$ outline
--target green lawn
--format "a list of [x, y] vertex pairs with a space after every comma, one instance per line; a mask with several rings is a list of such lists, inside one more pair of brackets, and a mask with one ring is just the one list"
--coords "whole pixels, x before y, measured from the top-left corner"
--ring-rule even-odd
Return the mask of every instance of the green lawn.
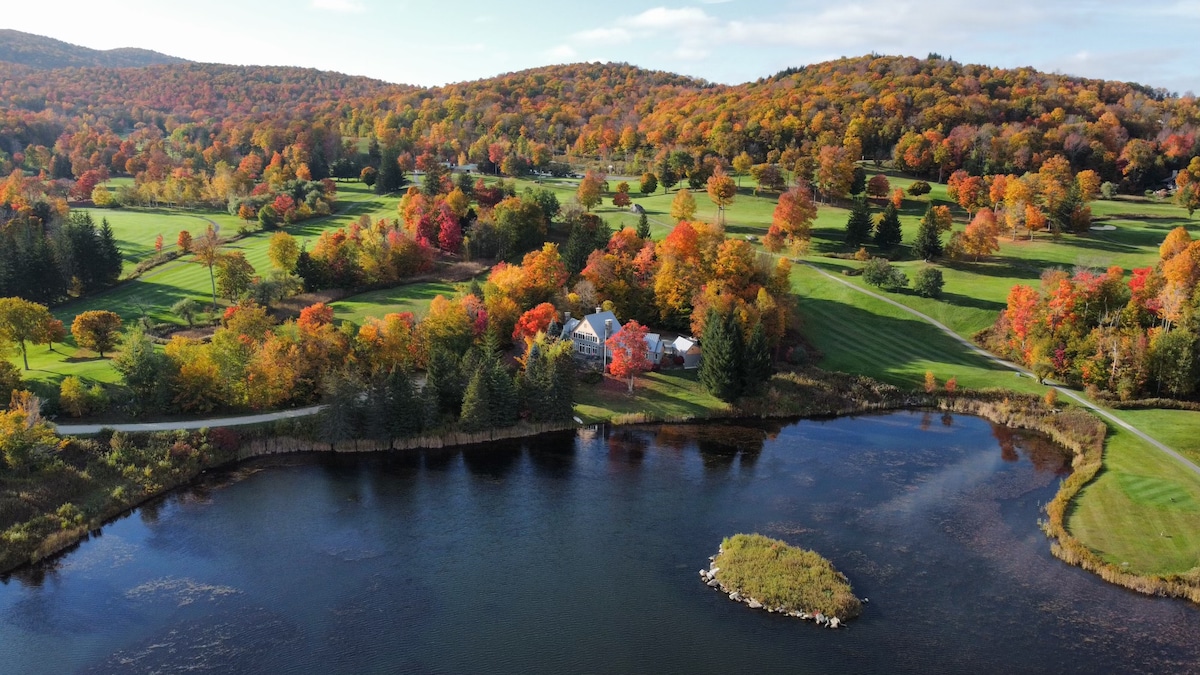
[[97, 223], [106, 218], [112, 227], [125, 262], [123, 276], [130, 274], [138, 262], [155, 254], [155, 239], [160, 233], [164, 240], [164, 250], [174, 250], [179, 232], [185, 229], [196, 236], [204, 232], [211, 220], [221, 224], [224, 231], [236, 232], [236, 225], [231, 230], [228, 214], [160, 208], [156, 209], [91, 209], [92, 216]]
[[[168, 310], [179, 299], [187, 297], [211, 304], [211, 284], [208, 269], [186, 256], [156, 268], [143, 275], [102, 293], [56, 307], [52, 312], [68, 326], [79, 313], [91, 310], [107, 310], [117, 312], [127, 324], [145, 315], [157, 322], [183, 323]], [[27, 379], [57, 384], [64, 377], [72, 375], [99, 382], [115, 382], [118, 378], [108, 361], [96, 359], [94, 354], [77, 350], [69, 338], [67, 345], [57, 345], [53, 353], [40, 345], [30, 350], [30, 372], [26, 374]], [[287, 231], [310, 244], [323, 230], [349, 225], [361, 212], [389, 209], [394, 212], [398, 197], [377, 197], [359, 183], [340, 183], [337, 214], [287, 227]], [[226, 246], [227, 251], [242, 251], [258, 272], [265, 274], [271, 270], [267, 255], [267, 245], [272, 232], [256, 232]], [[12, 354], [9, 359], [19, 364], [19, 355]]]
[[1093, 482], [1086, 486], [1073, 503], [1067, 518], [1067, 528], [1084, 543], [1100, 553], [1108, 561], [1117, 564], [1128, 563], [1127, 568], [1134, 572], [1182, 573], [1200, 566], [1200, 477], [1181, 468], [1175, 460], [1151, 448], [1128, 432], [1110, 426], [1112, 432], [1107, 443], [1103, 470]]
[[381, 318], [390, 313], [411, 312], [418, 317], [424, 316], [433, 298], [440, 294], [449, 298], [455, 294], [456, 290], [453, 284], [441, 282], [425, 282], [399, 286], [360, 294], [332, 303], [336, 322], [348, 321], [361, 327], [367, 317]]
[[706, 416], [713, 412], [726, 409], [726, 405], [706, 392], [697, 380], [698, 370], [672, 370], [647, 374], [637, 379], [635, 390], [632, 394], [628, 393], [626, 383], [609, 377], [599, 384], [586, 384], [581, 382], [576, 385], [576, 414], [587, 423], [611, 421], [615, 416], [645, 414], [649, 419], [666, 420]]

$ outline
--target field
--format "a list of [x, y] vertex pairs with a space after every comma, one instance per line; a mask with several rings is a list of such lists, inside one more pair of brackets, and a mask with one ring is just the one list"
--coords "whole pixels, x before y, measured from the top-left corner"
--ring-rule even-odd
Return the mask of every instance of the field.
[[[145, 316], [157, 323], [165, 322], [183, 324], [182, 320], [168, 311], [177, 300], [189, 297], [207, 305], [211, 304], [211, 285], [208, 268], [194, 262], [190, 255], [155, 268], [108, 291], [54, 308], [53, 313], [67, 325], [81, 312], [98, 309], [115, 311], [127, 325]], [[39, 345], [30, 349], [30, 372], [25, 375], [27, 379], [55, 384], [71, 374], [91, 381], [108, 383], [117, 381], [117, 375], [107, 360], [98, 359], [93, 353], [77, 349], [69, 337], [67, 344], [55, 345], [55, 352]], [[328, 217], [310, 220], [287, 228], [288, 232], [309, 244], [324, 230], [348, 225], [362, 213], [393, 214], [398, 198], [376, 196], [359, 183], [340, 183], [337, 214]], [[183, 211], [166, 211], [167, 221], [156, 221], [157, 211], [140, 210], [97, 210], [110, 220], [122, 240], [147, 234], [155, 222], [188, 223], [194, 235], [207, 227], [206, 218], [226, 223], [223, 232], [237, 231], [229, 226], [238, 220], [225, 214], [198, 215]], [[226, 245], [225, 251], [242, 251], [258, 273], [266, 274], [270, 271], [267, 250], [270, 232], [256, 232]], [[15, 364], [20, 357], [9, 355]], [[153, 234], [149, 246], [153, 250]]]
[[417, 317], [424, 316], [433, 298], [439, 294], [450, 298], [457, 292], [453, 284], [441, 282], [426, 282], [424, 283], [408, 284], [392, 288], [366, 292], [330, 304], [334, 311], [335, 322], [348, 321], [358, 326], [362, 325], [367, 317], [381, 318], [388, 313], [412, 312]]

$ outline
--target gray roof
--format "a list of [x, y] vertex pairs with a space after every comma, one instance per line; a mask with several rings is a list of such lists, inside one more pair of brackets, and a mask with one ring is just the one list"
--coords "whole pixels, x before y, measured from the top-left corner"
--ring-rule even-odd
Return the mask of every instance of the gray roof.
[[570, 326], [569, 331], [565, 326], [563, 331], [569, 333], [578, 329], [579, 323], [584, 323], [588, 324], [592, 332], [597, 336], [603, 338], [605, 335], [605, 320], [611, 320], [613, 328], [608, 337], [615, 335], [620, 332], [621, 324], [612, 312], [608, 311], [601, 312], [588, 315], [577, 321], [574, 319], [566, 325]]

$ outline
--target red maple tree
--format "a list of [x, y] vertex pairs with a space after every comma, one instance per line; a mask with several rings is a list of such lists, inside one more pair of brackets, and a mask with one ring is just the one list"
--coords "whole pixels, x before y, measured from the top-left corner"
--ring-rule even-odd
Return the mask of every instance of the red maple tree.
[[610, 371], [613, 375], [619, 378], [628, 378], [630, 392], [633, 391], [635, 376], [652, 368], [648, 357], [645, 339], [648, 329], [635, 321], [631, 320], [621, 328], [619, 332], [607, 340], [606, 345], [612, 352]]

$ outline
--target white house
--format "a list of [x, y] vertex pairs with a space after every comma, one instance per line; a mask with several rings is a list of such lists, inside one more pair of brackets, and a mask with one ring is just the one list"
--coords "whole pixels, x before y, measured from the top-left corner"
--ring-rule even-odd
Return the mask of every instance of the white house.
[[[581, 319], [575, 319], [566, 314], [561, 336], [573, 342], [575, 352], [583, 356], [599, 358], [603, 352], [605, 341], [620, 331], [621, 325], [612, 312], [600, 311], [597, 307], [597, 312], [586, 316]], [[611, 350], [606, 350], [609, 357], [611, 357]]]
[[[565, 314], [561, 337], [572, 341], [575, 353], [588, 358], [600, 358], [602, 349], [607, 339], [619, 333], [622, 327], [612, 312], [602, 311], [598, 307], [596, 312], [578, 319], [572, 318], [569, 313]], [[652, 364], [659, 364], [666, 353], [669, 343], [663, 341], [658, 333], [648, 333], [645, 337], [648, 358]], [[606, 349], [606, 358], [611, 359], [612, 353], [611, 349]]]

